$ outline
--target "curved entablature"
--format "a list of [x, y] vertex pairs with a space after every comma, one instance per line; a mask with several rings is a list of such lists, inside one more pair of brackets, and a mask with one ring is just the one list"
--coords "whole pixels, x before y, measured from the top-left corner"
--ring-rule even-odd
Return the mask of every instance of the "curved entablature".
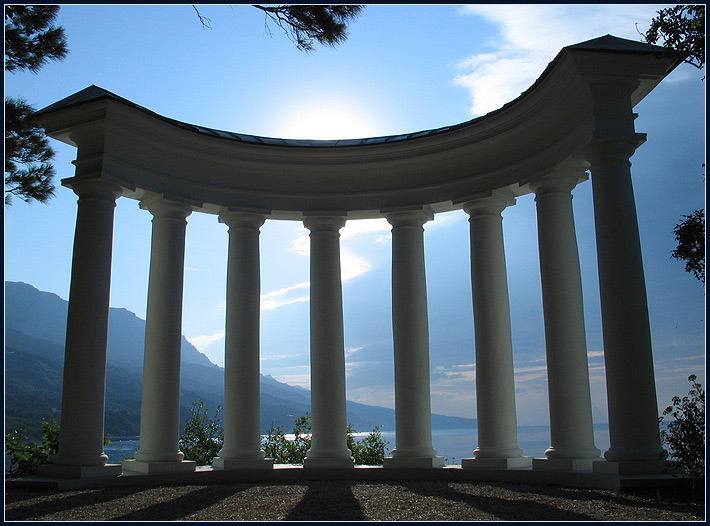
[[267, 138], [200, 127], [163, 117], [109, 92], [93, 86], [39, 111], [35, 118], [51, 137], [78, 147], [75, 177], [62, 182], [69, 187], [78, 179], [99, 177], [122, 186], [126, 197], [141, 199], [152, 194], [163, 194], [167, 199], [189, 203], [197, 210], [215, 214], [227, 209], [259, 211], [275, 218], [299, 219], [312, 214], [336, 214], [350, 218], [381, 217], [386, 210], [429, 206], [435, 213], [455, 209], [474, 197], [501, 190], [515, 196], [530, 192], [529, 183], [560, 169], [576, 172], [582, 177], [587, 166], [584, 151], [594, 141], [620, 137], [638, 144], [642, 137], [634, 132], [632, 107], [654, 88], [681, 60], [663, 48], [607, 36], [564, 48], [530, 89], [497, 111], [467, 122], [433, 130], [382, 137], [328, 141]]

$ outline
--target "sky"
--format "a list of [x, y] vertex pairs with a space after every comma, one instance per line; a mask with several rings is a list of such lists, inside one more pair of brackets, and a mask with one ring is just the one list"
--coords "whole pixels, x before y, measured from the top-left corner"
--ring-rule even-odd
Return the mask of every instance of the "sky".
[[[246, 5], [198, 5], [212, 29], [202, 28], [191, 5], [62, 5], [56, 22], [65, 28], [70, 52], [64, 61], [47, 64], [39, 73], [5, 73], [5, 96], [21, 96], [39, 109], [94, 84], [166, 117], [212, 128], [264, 136], [314, 139], [367, 137], [419, 131], [463, 122], [497, 109], [529, 88], [563, 47], [608, 34], [638, 41], [661, 5], [370, 5], [350, 25], [348, 40], [336, 48], [318, 46], [312, 53], [303, 53], [258, 10]], [[670, 255], [675, 246], [673, 228], [683, 216], [705, 206], [705, 71], [683, 63], [637, 106], [636, 130], [649, 136], [631, 160], [647, 286], [660, 413], [674, 395], [687, 394], [690, 373], [705, 381], [705, 288]], [[474, 337], [467, 214], [457, 211], [440, 214], [424, 226], [429, 318], [432, 410], [436, 413], [471, 418], [476, 417]], [[391, 234], [386, 220], [349, 221], [341, 232], [347, 399], [394, 408], [391, 308]], [[309, 278], [308, 233], [300, 222], [268, 220], [261, 230], [261, 371], [281, 381], [309, 388]], [[527, 194], [502, 213], [510, 295], [518, 424], [543, 425], [549, 422], [541, 293], [534, 200]], [[5, 208], [5, 280], [25, 282], [68, 299], [77, 196], [60, 185], [49, 204], [15, 202]], [[183, 334], [216, 364], [223, 366], [228, 229], [212, 215], [194, 213], [188, 218], [184, 281]], [[133, 200], [119, 198], [115, 212], [111, 304], [145, 317], [152, 217]], [[572, 191], [583, 284], [591, 392], [595, 424], [607, 422], [599, 296], [591, 189], [587, 180]], [[73, 176], [74, 148], [52, 139], [58, 180]]]

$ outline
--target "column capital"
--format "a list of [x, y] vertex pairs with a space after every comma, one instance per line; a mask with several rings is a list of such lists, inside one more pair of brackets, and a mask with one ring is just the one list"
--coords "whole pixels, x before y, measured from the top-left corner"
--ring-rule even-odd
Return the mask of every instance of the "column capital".
[[78, 179], [74, 178], [70, 180], [65, 180], [65, 186], [69, 187], [81, 198], [94, 198], [115, 200], [123, 194], [123, 188], [117, 184], [101, 179], [96, 178], [88, 179]]
[[549, 174], [534, 180], [529, 183], [530, 188], [537, 195], [556, 192], [570, 193], [579, 183], [588, 180], [587, 169], [587, 163], [580, 162], [578, 163], [556, 166]]
[[614, 157], [620, 160], [628, 161], [635, 151], [646, 139], [646, 135], [641, 133], [615, 136], [596, 135], [592, 141], [583, 151], [586, 160], [592, 163], [603, 157]]
[[191, 214], [193, 209], [191, 205], [165, 199], [162, 195], [153, 195], [143, 199], [139, 203], [140, 208], [148, 211], [156, 218], [162, 218], [185, 219]]
[[387, 220], [393, 227], [410, 226], [421, 227], [425, 223], [433, 219], [434, 215], [429, 207], [425, 207], [423, 208], [404, 210], [395, 210], [383, 211], [384, 215]]
[[303, 221], [304, 227], [312, 232], [321, 231], [329, 231], [338, 232], [346, 224], [346, 218], [342, 216], [318, 215], [306, 216]]
[[261, 213], [248, 212], [242, 211], [223, 209], [218, 217], [219, 222], [225, 224], [231, 228], [245, 228], [258, 229], [265, 223], [266, 215]]
[[463, 206], [464, 211], [471, 216], [478, 215], [500, 214], [506, 207], [511, 206], [515, 204], [515, 198], [511, 192], [494, 190], [465, 202]]

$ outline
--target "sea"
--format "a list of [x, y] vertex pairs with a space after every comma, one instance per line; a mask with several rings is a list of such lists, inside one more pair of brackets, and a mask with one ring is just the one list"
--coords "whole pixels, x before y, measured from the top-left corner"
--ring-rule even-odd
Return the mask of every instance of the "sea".
[[[459, 465], [462, 458], [470, 458], [477, 444], [477, 429], [437, 429], [432, 431], [433, 446], [439, 456], [444, 457], [447, 465]], [[523, 451], [523, 456], [531, 456], [535, 458], [544, 458], [544, 452], [550, 445], [550, 426], [518, 426], [518, 445]], [[117, 463], [128, 458], [132, 458], [138, 447], [139, 441], [137, 436], [117, 437], [111, 439], [111, 444], [105, 447], [104, 452], [109, 458], [109, 463]], [[610, 447], [608, 424], [594, 424], [594, 431], [595, 445], [602, 453]], [[388, 442], [387, 452], [395, 447], [395, 432], [381, 432], [382, 439]], [[369, 433], [355, 433], [354, 436], [357, 441]], [[287, 438], [294, 438], [287, 434]]]

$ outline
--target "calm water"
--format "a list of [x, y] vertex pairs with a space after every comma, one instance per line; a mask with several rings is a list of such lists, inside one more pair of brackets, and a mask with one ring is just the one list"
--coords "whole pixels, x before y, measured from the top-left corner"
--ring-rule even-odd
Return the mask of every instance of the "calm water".
[[[477, 433], [475, 429], [457, 429], [455, 430], [434, 430], [433, 435], [433, 445], [439, 455], [447, 459], [447, 464], [460, 464], [461, 458], [470, 458], [477, 443]], [[544, 457], [544, 452], [549, 446], [549, 426], [520, 426], [518, 430], [518, 443], [525, 456]], [[138, 447], [138, 437], [117, 437], [104, 449], [111, 463], [118, 463], [122, 460], [132, 457]], [[609, 448], [608, 424], [598, 424], [594, 426], [595, 432], [595, 446], [603, 452]], [[382, 432], [382, 438], [389, 442], [388, 451], [395, 447], [395, 439], [394, 432]], [[356, 433], [356, 440], [368, 433]]]

